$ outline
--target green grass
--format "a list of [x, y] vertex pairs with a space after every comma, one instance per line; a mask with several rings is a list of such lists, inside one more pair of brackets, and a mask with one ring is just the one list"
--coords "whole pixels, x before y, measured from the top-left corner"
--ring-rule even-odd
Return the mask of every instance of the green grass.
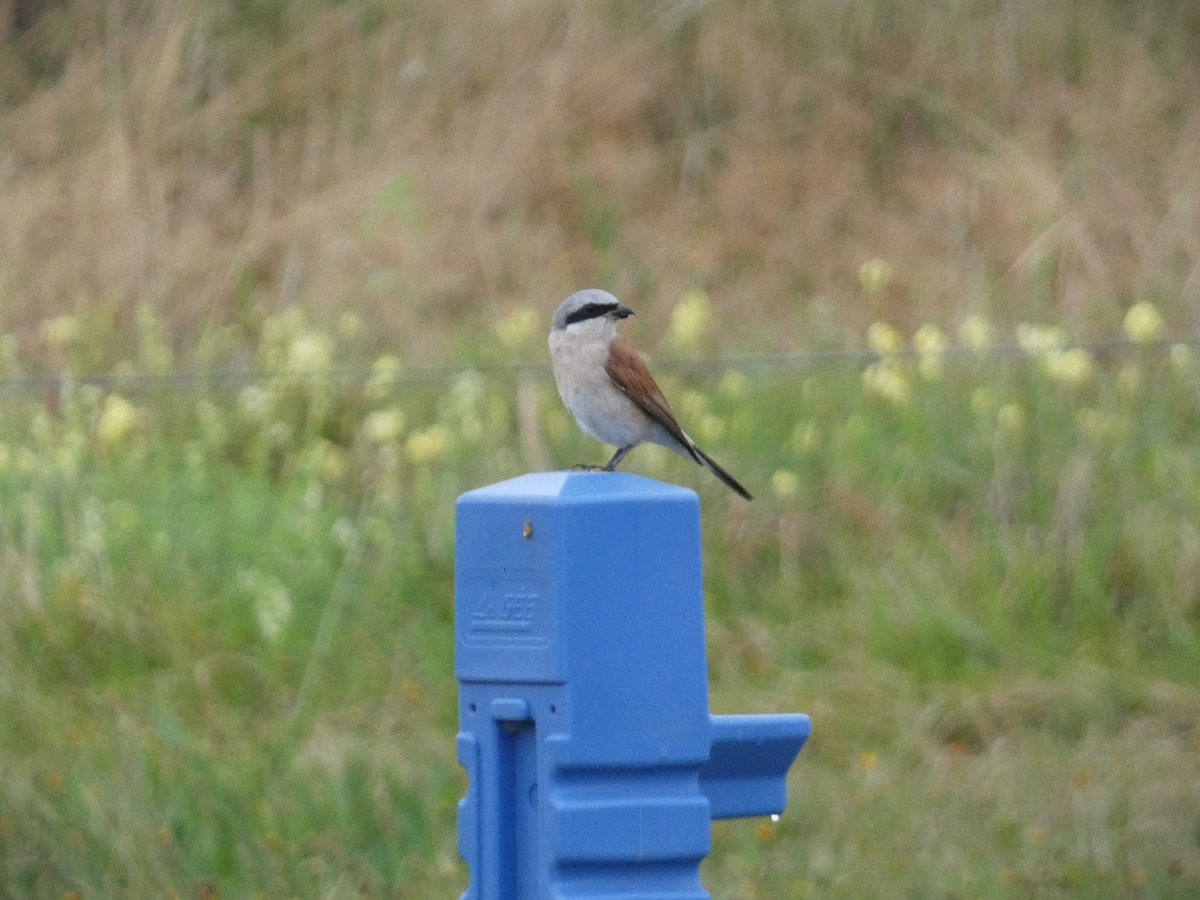
[[[1200, 370], [1185, 352], [1129, 346], [1070, 382], [1041, 356], [953, 353], [927, 379], [914, 358], [893, 355], [881, 362], [907, 391], [879, 395], [854, 362], [701, 379], [663, 378], [684, 420], [759, 496], [747, 506], [702, 472], [655, 448], [636, 450], [628, 468], [698, 487], [703, 497], [713, 710], [810, 712], [815, 734], [790, 776], [790, 807], [781, 822], [719, 822], [703, 877], [716, 897], [1185, 897], [1200, 889], [1200, 471], [1196, 465]], [[505, 371], [410, 383], [381, 363], [370, 378], [272, 377], [240, 389], [109, 393], [75, 384], [54, 400], [12, 400], [0, 422], [0, 857], [6, 896], [451, 896], [466, 884], [455, 850], [454, 807], [466, 784], [453, 756], [455, 717], [452, 647], [453, 502], [459, 491], [523, 472], [526, 448], [539, 446], [560, 467], [604, 454], [574, 430], [544, 373], [520, 390]], [[350, 361], [348, 340], [316, 334], [294, 315], [263, 328], [263, 358], [309, 353], [317, 368]], [[509, 348], [528, 340], [518, 317], [504, 326]], [[533, 415], [517, 413], [518, 390], [531, 392]]]

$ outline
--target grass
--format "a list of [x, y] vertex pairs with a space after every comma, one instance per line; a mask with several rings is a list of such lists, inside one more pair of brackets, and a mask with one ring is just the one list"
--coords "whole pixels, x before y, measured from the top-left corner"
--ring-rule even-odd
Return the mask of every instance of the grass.
[[[856, 362], [663, 381], [699, 437], [760, 493], [749, 506], [664, 451], [638, 450], [635, 470], [697, 486], [704, 495], [712, 707], [718, 711], [809, 710], [816, 734], [791, 775], [791, 808], [780, 823], [720, 822], [704, 879], [716, 896], [1185, 896], [1200, 885], [1200, 798], [1196, 794], [1200, 658], [1200, 480], [1194, 464], [1200, 366], [1183, 346], [1133, 343], [1065, 370], [1057, 347], [1028, 350], [1015, 359], [994, 349], [883, 353], [876, 361], [896, 383], [885, 389]], [[597, 454], [559, 406], [548, 376], [456, 374], [419, 384], [385, 357], [362, 379], [334, 378], [354, 339], [322, 334], [297, 316], [265, 324], [261, 358], [312, 360], [307, 376], [268, 376], [239, 388], [121, 394], [69, 381], [50, 407], [41, 396], [9, 405], [2, 422], [3, 558], [0, 699], [3, 716], [0, 840], [7, 892], [14, 896], [395, 896], [461, 890], [465, 877], [454, 851], [454, 803], [465, 787], [453, 755], [452, 625], [453, 499], [464, 488], [522, 472], [521, 447], [542, 445], [559, 464]], [[711, 321], [693, 313], [686, 335], [697, 347], [712, 339]], [[527, 339], [521, 315], [498, 330], [510, 348]]]
[[[1194, 342], [1200, 226], [1197, 17], [1190, 3], [893, 3], [433, 4], [257, 0], [253, 3], [61, 4], [0, 50], [0, 606], [0, 896], [27, 897], [455, 896], [467, 879], [455, 852], [454, 807], [466, 784], [455, 760], [451, 630], [454, 500], [463, 490], [531, 470], [604, 458], [565, 415], [546, 371], [511, 364], [545, 359], [544, 328], [555, 302], [586, 283], [613, 288], [640, 313], [625, 329], [650, 352], [683, 424], [757, 495], [747, 506], [702, 471], [652, 447], [631, 455], [630, 470], [696, 487], [703, 497], [711, 700], [715, 712], [809, 711], [815, 735], [791, 774], [789, 810], [780, 822], [720, 821], [703, 877], [714, 897], [1190, 897], [1200, 891], [1200, 362]], [[829, 351], [777, 366], [755, 361], [774, 350]], [[668, 358], [734, 360], [698, 367]]]

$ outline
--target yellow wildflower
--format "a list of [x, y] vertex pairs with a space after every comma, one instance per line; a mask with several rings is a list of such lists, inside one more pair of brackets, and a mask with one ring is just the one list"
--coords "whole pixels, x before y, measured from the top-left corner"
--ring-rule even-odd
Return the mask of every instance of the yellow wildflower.
[[395, 407], [390, 407], [385, 409], [372, 412], [365, 417], [362, 427], [362, 432], [368, 441], [378, 444], [390, 443], [398, 439], [404, 428], [405, 418], [403, 411]]
[[895, 327], [882, 320], [871, 323], [867, 331], [867, 342], [870, 349], [882, 356], [892, 355], [903, 350], [905, 345], [904, 337]]
[[265, 423], [269, 417], [274, 405], [274, 395], [270, 389], [260, 384], [250, 384], [241, 389], [238, 396], [238, 407], [245, 419], [258, 423]]
[[891, 265], [885, 260], [875, 256], [864, 261], [860, 266], [858, 272], [858, 280], [861, 287], [869, 294], [876, 294], [887, 288], [891, 282], [894, 273]]
[[322, 372], [329, 369], [332, 363], [334, 347], [332, 339], [322, 333], [314, 331], [307, 331], [299, 334], [292, 339], [288, 347], [286, 362], [287, 371], [297, 373]]
[[993, 329], [989, 321], [980, 314], [971, 314], [961, 324], [958, 331], [960, 340], [969, 348], [977, 353], [986, 351], [991, 347], [994, 341]]
[[274, 643], [281, 637], [293, 615], [293, 603], [290, 592], [285, 584], [277, 578], [263, 573], [254, 568], [241, 573], [238, 580], [242, 591], [249, 596], [261, 637], [269, 643]]
[[380, 401], [391, 392], [395, 385], [402, 366], [400, 359], [396, 356], [391, 354], [385, 354], [376, 359], [371, 368], [371, 373], [365, 388], [366, 396], [373, 401]]
[[317, 471], [320, 477], [327, 482], [338, 482], [345, 474], [346, 468], [345, 453], [329, 440], [321, 440], [316, 449]]
[[1027, 355], [1034, 357], [1041, 357], [1053, 351], [1061, 350], [1065, 347], [1067, 342], [1065, 332], [1057, 326], [1039, 326], [1021, 322], [1016, 329], [1018, 344]]
[[96, 424], [95, 433], [100, 442], [107, 447], [115, 447], [123, 443], [136, 432], [140, 424], [141, 413], [132, 403], [118, 394], [109, 394], [105, 399], [102, 410]]
[[677, 349], [684, 352], [694, 352], [702, 346], [710, 331], [713, 317], [711, 301], [703, 290], [693, 288], [688, 290], [672, 310], [668, 327], [668, 342]]
[[1090, 380], [1093, 370], [1093, 364], [1091, 354], [1083, 348], [1076, 347], [1067, 350], [1051, 352], [1043, 357], [1043, 366], [1046, 372], [1052, 379], [1074, 387], [1080, 386]]
[[[453, 427], [463, 441], [477, 442], [483, 437], [485, 429], [484, 418], [502, 428], [509, 420], [510, 412], [503, 398], [492, 396], [489, 409], [484, 410], [486, 381], [483, 375], [475, 370], [466, 370], [457, 376], [452, 383], [443, 408], [443, 420]], [[518, 393], [524, 388], [519, 386]]]
[[1155, 340], [1161, 332], [1163, 323], [1161, 315], [1154, 305], [1145, 301], [1133, 304], [1128, 310], [1124, 318], [1123, 327], [1126, 334], [1134, 342], [1144, 344]]
[[495, 327], [496, 337], [501, 347], [506, 351], [513, 352], [527, 348], [539, 333], [539, 315], [530, 307], [517, 307], [500, 318]]
[[787, 501], [796, 497], [800, 487], [800, 481], [795, 472], [788, 470], [777, 470], [771, 477], [771, 491], [778, 500]]
[[913, 338], [913, 345], [918, 353], [918, 369], [923, 377], [929, 380], [936, 380], [941, 377], [943, 370], [943, 360], [948, 342], [946, 336], [938, 326], [931, 324], [925, 324], [918, 329]]
[[43, 322], [41, 328], [41, 335], [44, 342], [50, 347], [57, 350], [63, 350], [78, 343], [83, 333], [82, 325], [78, 317], [71, 314], [64, 314]]
[[411, 462], [419, 465], [433, 463], [441, 459], [449, 449], [450, 441], [450, 433], [446, 427], [439, 425], [435, 425], [413, 433], [406, 442], [405, 450]]
[[897, 407], [907, 406], [911, 400], [911, 387], [907, 378], [900, 367], [889, 363], [885, 360], [868, 366], [863, 373], [864, 389]]
[[1024, 428], [1025, 420], [1025, 412], [1019, 404], [1010, 402], [1001, 407], [997, 414], [997, 421], [1002, 430], [1009, 433], [1018, 433]]

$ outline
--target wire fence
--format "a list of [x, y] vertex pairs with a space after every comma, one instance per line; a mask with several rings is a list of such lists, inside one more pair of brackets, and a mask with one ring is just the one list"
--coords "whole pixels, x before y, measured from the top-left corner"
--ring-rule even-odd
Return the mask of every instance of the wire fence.
[[[1035, 350], [1015, 342], [989, 344], [986, 348], [951, 344], [932, 352], [906, 347], [886, 354], [867, 348], [801, 350], [782, 353], [733, 355], [711, 358], [685, 357], [655, 357], [652, 364], [657, 372], [702, 377], [730, 371], [757, 373], [869, 365], [886, 357], [915, 361], [933, 352], [946, 364], [976, 364], [992, 361], [1011, 363], [1036, 363], [1042, 353], [1082, 349], [1101, 361], [1136, 354], [1167, 354], [1177, 347], [1200, 348], [1200, 336], [1137, 342], [1127, 339], [1069, 342]], [[246, 369], [220, 369], [164, 372], [124, 371], [82, 373], [62, 372], [11, 373], [0, 375], [0, 398], [14, 398], [52, 394], [74, 386], [87, 385], [139, 395], [160, 393], [221, 392], [279, 379], [294, 381], [318, 380], [343, 385], [364, 384], [376, 375], [370, 365], [332, 367], [309, 371]], [[549, 360], [533, 362], [470, 362], [402, 367], [390, 379], [397, 385], [437, 385], [472, 371], [485, 375], [513, 377], [532, 375], [551, 377]]]

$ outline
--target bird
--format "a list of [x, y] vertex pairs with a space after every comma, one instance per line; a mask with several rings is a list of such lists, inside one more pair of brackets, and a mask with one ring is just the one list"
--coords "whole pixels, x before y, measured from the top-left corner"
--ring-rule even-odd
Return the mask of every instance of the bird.
[[635, 314], [608, 291], [592, 288], [576, 292], [561, 303], [554, 314], [548, 340], [556, 385], [562, 401], [584, 433], [602, 443], [617, 447], [606, 465], [578, 467], [613, 472], [635, 445], [647, 442], [661, 445], [703, 466], [744, 499], [751, 500], [751, 495], [737, 480], [697, 445], [678, 423], [668, 403], [641, 356], [617, 331], [618, 322]]

